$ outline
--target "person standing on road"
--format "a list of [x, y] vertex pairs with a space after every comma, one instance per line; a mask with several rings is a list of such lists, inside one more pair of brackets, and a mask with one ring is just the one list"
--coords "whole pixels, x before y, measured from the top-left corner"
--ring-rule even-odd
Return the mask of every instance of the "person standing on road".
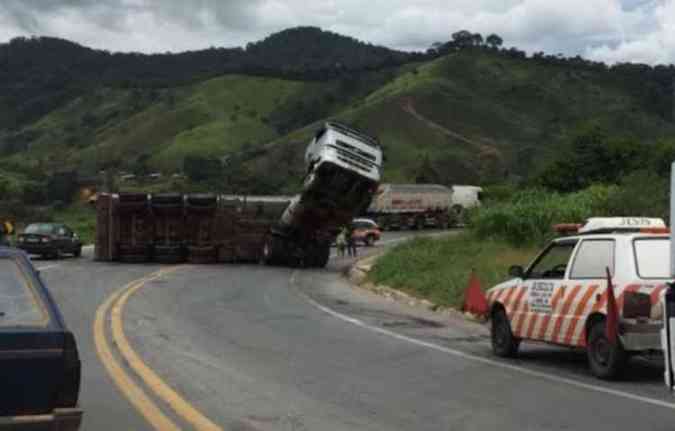
[[355, 227], [350, 227], [347, 234], [347, 241], [348, 255], [351, 257], [357, 257], [356, 237], [356, 232], [354, 228]]
[[337, 237], [336, 242], [338, 257], [344, 257], [345, 253], [345, 250], [347, 242], [346, 235], [347, 237], [347, 231], [345, 227], [343, 227]]

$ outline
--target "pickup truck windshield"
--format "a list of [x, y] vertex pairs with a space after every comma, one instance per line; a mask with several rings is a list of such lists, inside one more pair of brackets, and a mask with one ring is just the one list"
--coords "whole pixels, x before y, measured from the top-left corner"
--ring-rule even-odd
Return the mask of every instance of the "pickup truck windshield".
[[0, 258], [0, 328], [10, 326], [45, 326], [47, 322], [47, 316], [38, 298], [30, 279], [21, 268], [19, 262], [12, 258]]
[[664, 279], [671, 278], [670, 273], [670, 243], [669, 239], [663, 238], [646, 238], [634, 240], [634, 250], [638, 276], [644, 279]]

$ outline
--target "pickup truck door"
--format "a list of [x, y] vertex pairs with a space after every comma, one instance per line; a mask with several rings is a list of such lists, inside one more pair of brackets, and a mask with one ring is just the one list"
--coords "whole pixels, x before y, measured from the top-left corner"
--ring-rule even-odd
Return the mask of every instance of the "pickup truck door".
[[556, 324], [554, 317], [559, 312], [563, 298], [568, 288], [565, 278], [571, 257], [578, 240], [574, 239], [555, 241], [537, 257], [533, 263], [526, 271], [523, 282], [525, 293], [525, 299], [519, 311], [515, 313], [512, 322], [512, 329], [517, 337], [538, 340], [550, 340]]
[[607, 276], [606, 271], [609, 267], [610, 274], [614, 275], [615, 263], [615, 240], [611, 239], [594, 238], [592, 239], [583, 239], [578, 245], [568, 272], [568, 284], [571, 290], [559, 312], [558, 318], [560, 330], [556, 332], [552, 341], [558, 343], [568, 345], [583, 345], [585, 341], [584, 326], [586, 316], [591, 312], [593, 307], [596, 303], [596, 297], [605, 293], [607, 286]]

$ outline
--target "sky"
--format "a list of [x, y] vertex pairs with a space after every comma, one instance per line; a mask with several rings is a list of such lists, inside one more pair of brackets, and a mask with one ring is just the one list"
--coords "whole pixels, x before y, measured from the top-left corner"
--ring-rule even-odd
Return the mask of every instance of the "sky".
[[463, 29], [484, 34], [497, 33], [504, 39], [506, 46], [515, 46], [530, 53], [542, 51], [552, 54], [577, 55], [606, 63], [635, 62], [654, 64], [675, 64], [675, 0], [367, 0], [203, 0], [0, 0], [0, 43], [17, 36], [52, 36], [72, 40], [87, 46], [113, 51], [172, 52], [204, 48], [242, 46], [289, 27], [309, 25], [351, 36], [361, 40], [402, 50], [426, 50], [433, 42], [449, 40], [453, 32]]

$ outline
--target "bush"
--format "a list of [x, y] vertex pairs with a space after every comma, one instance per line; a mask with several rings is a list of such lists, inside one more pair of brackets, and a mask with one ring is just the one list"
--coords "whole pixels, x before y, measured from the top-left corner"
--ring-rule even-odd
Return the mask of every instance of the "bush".
[[580, 223], [592, 216], [608, 215], [607, 209], [609, 196], [614, 193], [615, 187], [596, 185], [582, 191], [565, 195], [540, 189], [531, 189], [516, 193], [510, 202], [499, 203], [486, 206], [472, 213], [470, 225], [478, 238], [483, 239], [492, 238], [503, 239], [514, 245], [532, 244], [542, 242], [550, 238], [553, 234], [551, 227], [557, 223]]
[[637, 171], [623, 178], [619, 186], [612, 189], [604, 204], [603, 212], [609, 215], [618, 216], [651, 217], [658, 217], [669, 220], [669, 181], [650, 171]]

